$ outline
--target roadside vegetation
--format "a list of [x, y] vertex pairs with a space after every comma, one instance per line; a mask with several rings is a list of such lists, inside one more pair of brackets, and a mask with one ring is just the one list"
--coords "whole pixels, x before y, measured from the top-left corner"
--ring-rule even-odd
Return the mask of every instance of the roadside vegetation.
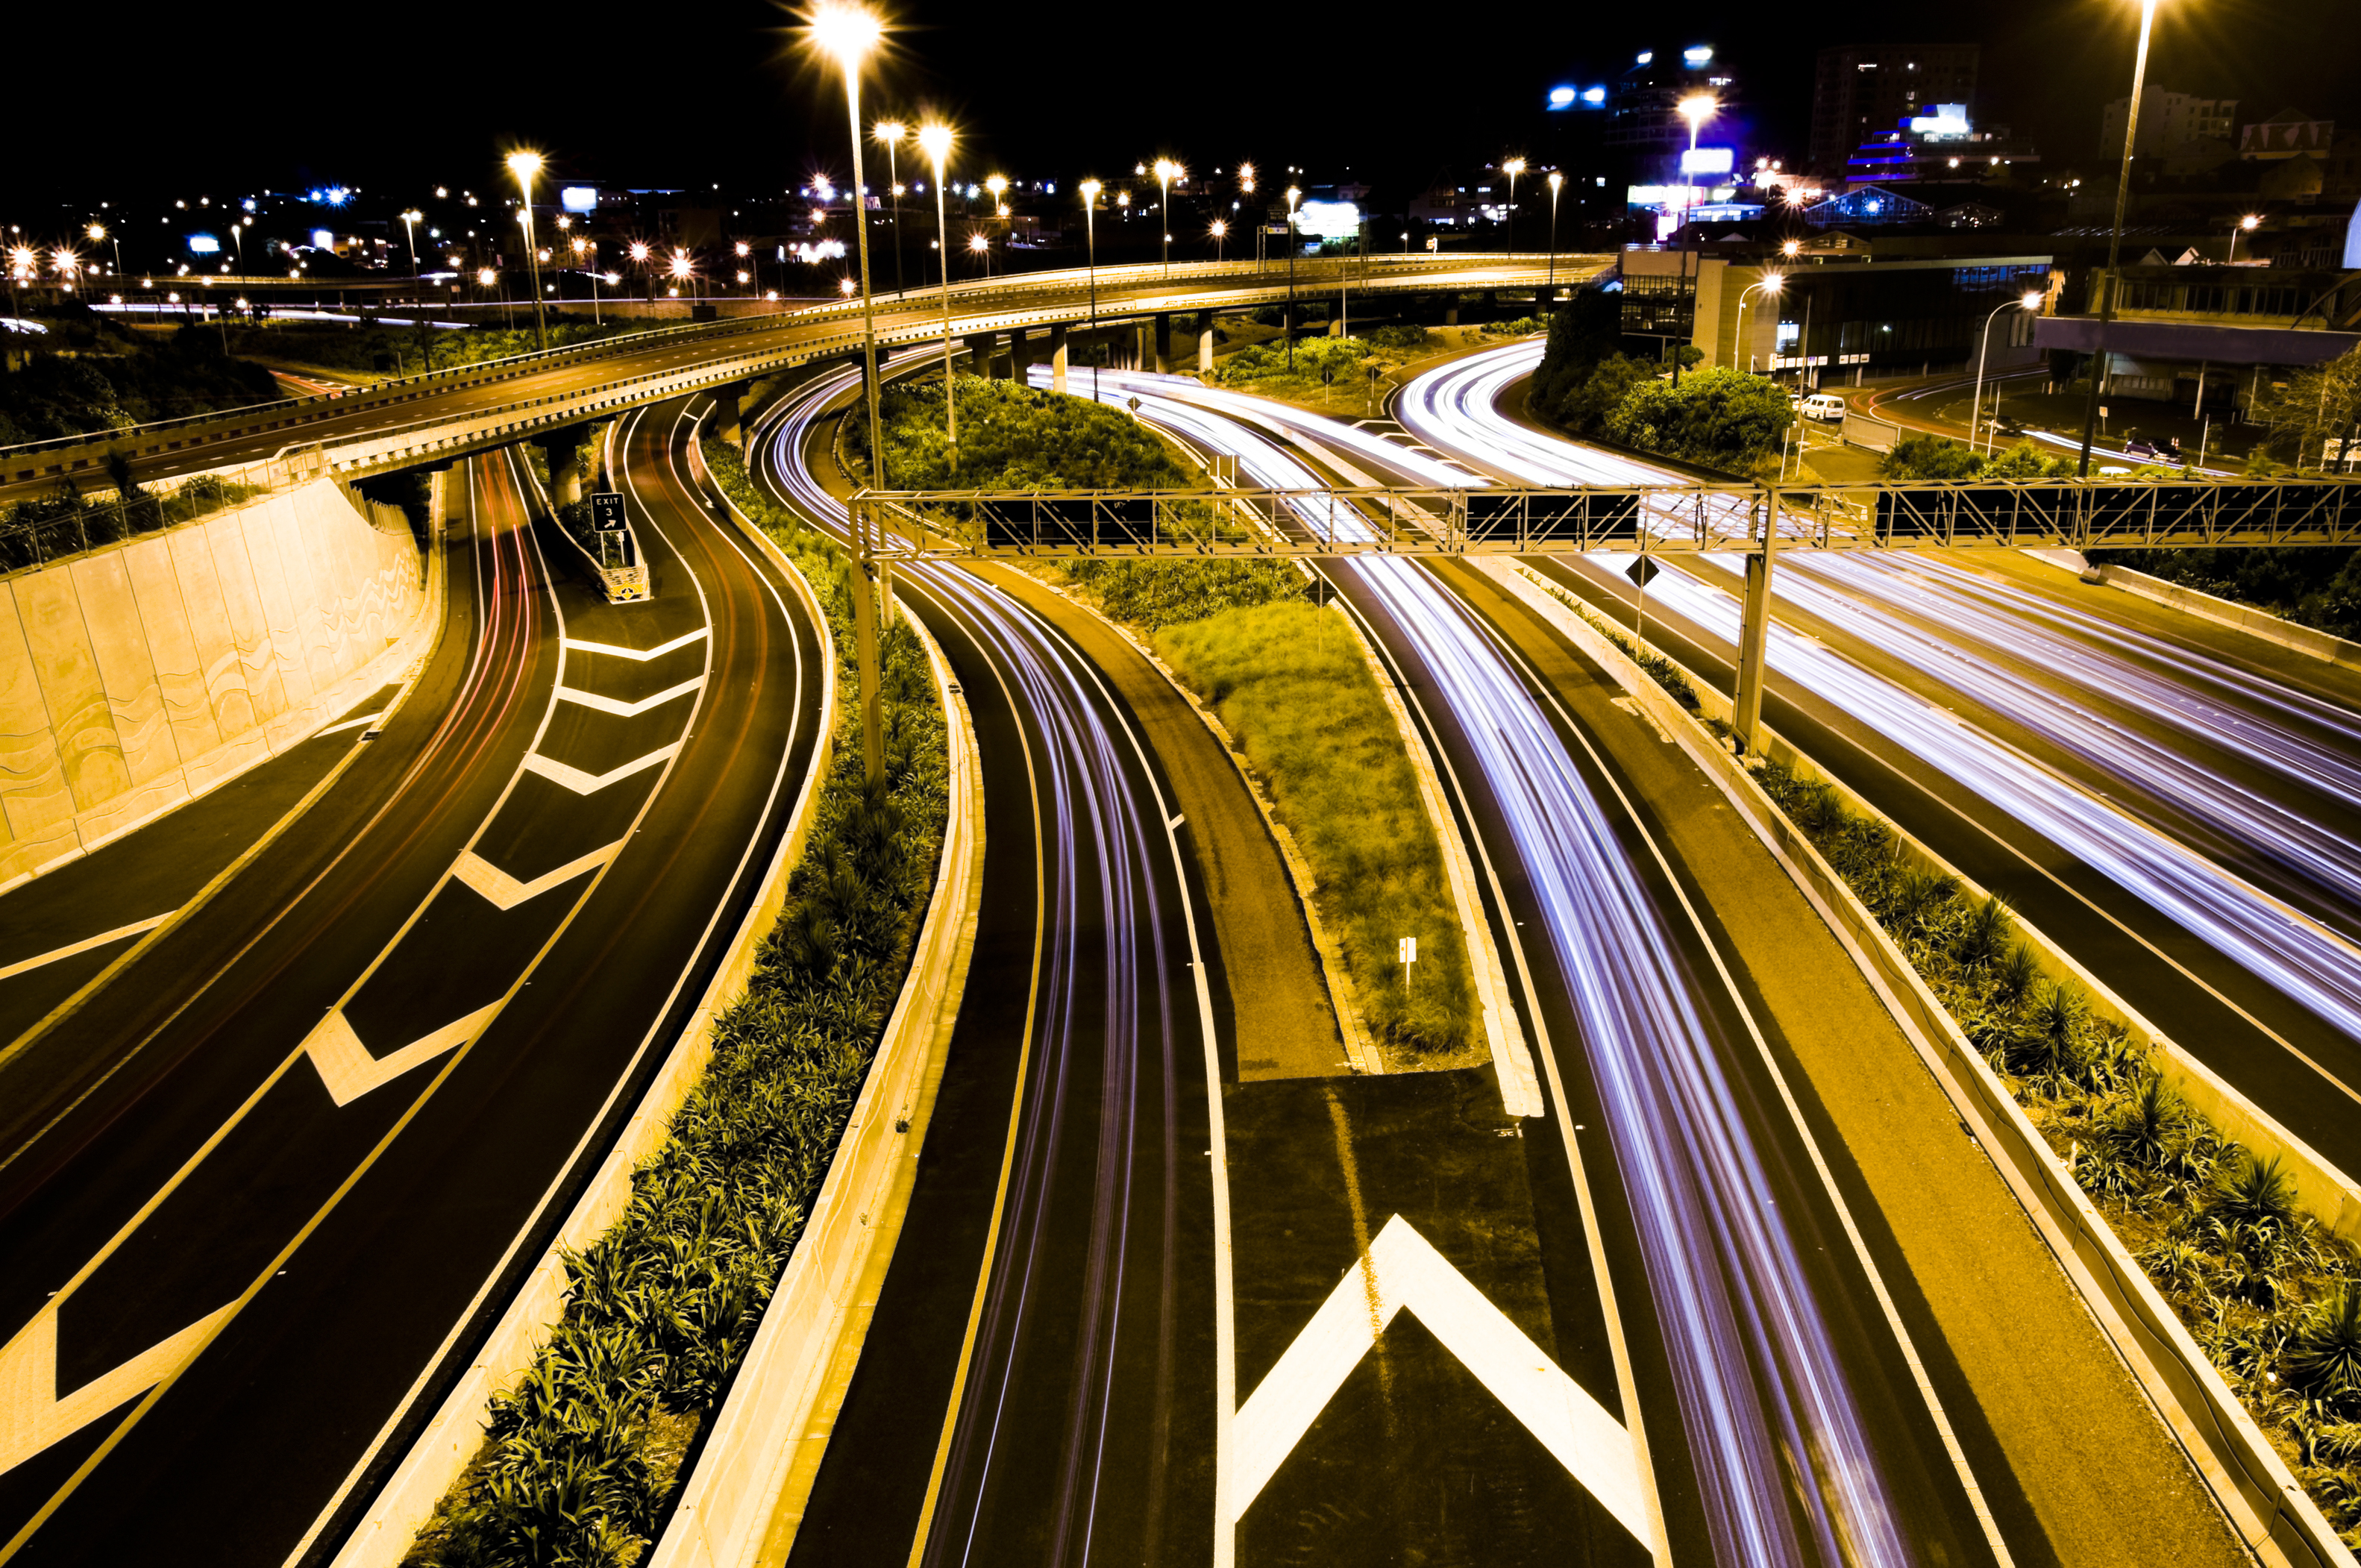
[[[1398, 731], [1350, 627], [1337, 612], [1312, 606], [1306, 575], [1289, 563], [1223, 557], [1197, 560], [1100, 558], [1039, 564], [1035, 570], [1134, 632], [1221, 720], [1312, 872], [1317, 914], [1337, 940], [1362, 1021], [1400, 1066], [1453, 1055], [1480, 1037], [1472, 979], [1441, 855]], [[1115, 409], [1014, 384], [960, 378], [960, 484], [987, 488], [1194, 487], [1203, 482], [1155, 432]], [[921, 383], [884, 399], [889, 479], [896, 488], [947, 485], [939, 383]], [[1405, 993], [1395, 943], [1408, 934], [1419, 937], [1421, 957], [1412, 993]], [[856, 466], [866, 461], [864, 423], [856, 411], [844, 443]]]
[[1966, 898], [1951, 877], [1903, 864], [1891, 829], [1849, 811], [1830, 787], [1771, 764], [1758, 775], [1767, 793], [1870, 909], [2012, 1093], [2166, 1299], [2348, 1545], [2361, 1545], [2361, 1255], [2299, 1206], [2292, 1180], [2278, 1165], [2235, 1144], [2185, 1102], [2121, 1026], [2094, 1017], [2081, 988], [2044, 978], [2004, 902]]
[[195, 477], [172, 488], [151, 491], [128, 482], [128, 463], [124, 462], [115, 495], [84, 494], [70, 482], [60, 481], [49, 493], [0, 508], [0, 573], [45, 565], [56, 559], [205, 516], [265, 493], [267, 487], [229, 481], [210, 474]]
[[[518, 1385], [493, 1399], [486, 1443], [404, 1561], [444, 1568], [621, 1568], [639, 1560], [662, 1528], [694, 1444], [722, 1400], [806, 1223], [898, 992], [929, 900], [949, 807], [945, 726], [924, 652], [906, 623], [895, 623], [883, 641], [886, 781], [873, 788], [862, 779], [854, 670], [839, 663], [836, 752], [782, 916], [760, 950], [754, 978], [716, 1024], [713, 1059], [670, 1124], [664, 1146], [635, 1173], [626, 1214], [590, 1248], [565, 1259], [571, 1287], [563, 1319]], [[708, 442], [707, 463], [732, 499], [795, 555], [822, 598], [840, 650], [852, 641], [846, 562], [824, 541], [755, 493], [733, 448]]]
[[[480, 327], [442, 330], [423, 328], [391, 313], [372, 318], [358, 327], [291, 321], [262, 325], [233, 325], [228, 332], [230, 353], [255, 360], [368, 375], [403, 376], [533, 353], [540, 345], [533, 328]], [[550, 348], [602, 341], [649, 328], [645, 322], [582, 323], [552, 321], [548, 333]]]
[[2092, 563], [2116, 565], [2256, 609], [2349, 640], [2361, 640], [2361, 552], [2346, 549], [2267, 547], [2172, 550], [2106, 550], [2089, 553]]
[[78, 302], [43, 311], [30, 318], [47, 333], [8, 335], [7, 351], [19, 358], [16, 367], [0, 376], [0, 445], [98, 433], [165, 419], [213, 412], [276, 400], [283, 395], [269, 371], [224, 354], [216, 327], [190, 323], [167, 335], [137, 334]]
[[[1768, 379], [1721, 367], [1685, 373], [1674, 383], [1668, 366], [1631, 352], [1620, 328], [1620, 295], [1585, 290], [1552, 313], [1547, 345], [1531, 384], [1528, 410], [1579, 436], [1743, 477], [1775, 469], [1784, 434], [1795, 422], [1784, 392]], [[1680, 351], [1684, 366], [1702, 356], [1686, 345]]]

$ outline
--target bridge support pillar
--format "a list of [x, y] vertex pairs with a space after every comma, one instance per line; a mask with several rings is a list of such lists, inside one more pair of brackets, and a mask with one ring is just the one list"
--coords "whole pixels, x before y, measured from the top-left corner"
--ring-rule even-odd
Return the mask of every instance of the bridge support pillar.
[[581, 501], [583, 489], [584, 450], [593, 437], [595, 427], [587, 423], [562, 428], [534, 440], [545, 455], [553, 505], [560, 509]]
[[997, 349], [998, 334], [993, 331], [967, 334], [963, 339], [972, 357], [971, 374], [989, 378], [994, 373], [994, 364]]
[[1070, 349], [1068, 326], [1064, 323], [1054, 323], [1049, 330], [1049, 341], [1052, 391], [1061, 395], [1067, 392]]
[[1010, 378], [1020, 386], [1028, 385], [1027, 374], [1031, 361], [1031, 347], [1028, 329], [1019, 326], [1011, 330], [1009, 336], [1010, 340], [1009, 370]]
[[1201, 316], [1198, 335], [1197, 367], [1200, 373], [1209, 373], [1214, 368], [1216, 338], [1214, 313], [1208, 311]]
[[1443, 317], [1443, 324], [1449, 326], [1458, 325], [1459, 316], [1459, 302], [1456, 294], [1448, 298], [1444, 307]]
[[1771, 576], [1775, 552], [1779, 508], [1775, 491], [1766, 500], [1763, 549], [1745, 556], [1745, 591], [1732, 719], [1733, 735], [1740, 756], [1757, 754], [1768, 625], [1770, 619]]
[[445, 537], [449, 518], [451, 468], [447, 466], [428, 472], [426, 489], [428, 533], [430, 541], [438, 543]]
[[1170, 313], [1159, 313], [1153, 318], [1154, 338], [1154, 369], [1159, 373], [1168, 372], [1171, 356], [1172, 320]]
[[715, 389], [712, 392], [715, 405], [712, 418], [713, 427], [719, 438], [734, 445], [742, 445], [741, 402], [751, 389], [751, 383], [740, 382]]

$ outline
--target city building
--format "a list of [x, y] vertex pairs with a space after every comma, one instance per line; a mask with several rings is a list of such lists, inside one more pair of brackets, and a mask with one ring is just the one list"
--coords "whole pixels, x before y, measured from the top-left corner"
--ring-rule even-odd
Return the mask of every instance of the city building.
[[1929, 117], [1934, 104], [1957, 105], [1964, 113], [1974, 104], [1981, 47], [1974, 44], [1940, 45], [1839, 46], [1820, 49], [1817, 61], [1810, 148], [1811, 168], [1830, 177], [1843, 175], [1856, 148], [1917, 118]]
[[[2185, 406], [2191, 413], [2244, 411], [2292, 368], [2318, 365], [2361, 346], [2361, 281], [2331, 267], [2313, 269], [2285, 267], [2234, 268], [2204, 263], [2144, 262], [2123, 268], [2123, 289], [2109, 330], [2102, 390], [2111, 398]], [[2054, 380], [2064, 385], [2085, 378], [2096, 339], [2097, 271], [2093, 269], [2083, 290], [2084, 314], [2047, 316], [2037, 324], [2035, 343], [2052, 358]]]
[[[2142, 92], [2134, 153], [2136, 157], [2163, 156], [2195, 141], [2230, 141], [2236, 126], [2237, 100], [2200, 98], [2148, 84]], [[2125, 120], [2131, 101], [2128, 95], [2110, 103], [2103, 109], [2100, 150], [2103, 163], [2114, 164], [2122, 158]]]

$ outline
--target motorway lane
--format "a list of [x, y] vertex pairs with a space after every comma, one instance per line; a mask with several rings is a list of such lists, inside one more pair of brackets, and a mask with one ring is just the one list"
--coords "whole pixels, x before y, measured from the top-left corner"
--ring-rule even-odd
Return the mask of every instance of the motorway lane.
[[[1170, 789], [1120, 701], [1072, 645], [1016, 600], [958, 568], [923, 567], [897, 575], [897, 595], [941, 641], [976, 719], [989, 821], [978, 976], [962, 1008], [898, 1252], [795, 1542], [798, 1562], [1222, 1562], [1214, 1505], [1217, 1424], [1229, 1362], [1225, 1266], [1219, 1248], [1224, 1155], [1209, 1087], [1231, 1075], [1196, 878], [1180, 847]], [[833, 532], [842, 507], [806, 469], [822, 409], [851, 389], [840, 375], [796, 390], [760, 442], [754, 466], [783, 500]]]
[[[1576, 712], [1418, 562], [1347, 558], [1326, 568], [1422, 705], [1471, 837], [1494, 880], [1496, 930], [1516, 961], [1554, 1117], [1525, 1123], [1528, 1140], [1578, 1142], [1580, 1126], [1612, 1128], [1606, 1157], [1568, 1166], [1561, 1146], [1550, 1185], [1583, 1190], [1626, 1331], [1633, 1387], [1676, 1556], [1721, 1554], [1789, 1561], [1904, 1561], [1913, 1542], [1969, 1562], [1993, 1551], [1891, 1308], [1776, 1064], [1777, 1023], [1760, 1017], [1730, 978], [1728, 959], [1664, 858], [1642, 801], [1659, 780], [1628, 774], [1587, 737], [1625, 716]], [[1163, 378], [1125, 377], [1104, 395], [1142, 397], [1142, 416], [1240, 456], [1259, 484], [1319, 483], [1293, 456], [1234, 425], [1225, 432], [1161, 396], [1304, 430], [1324, 422]], [[1596, 1286], [1567, 1237], [1552, 1257], [1554, 1301], [1576, 1301]], [[1784, 1464], [1808, 1453], [1815, 1483], [1791, 1490]]]
[[[752, 898], [807, 772], [824, 680], [813, 620], [793, 592], [700, 513], [679, 468], [675, 432], [643, 421], [633, 469], [656, 597], [645, 605], [607, 608], [578, 584], [552, 582], [527, 525], [520, 466], [504, 458], [473, 466], [494, 629], [483, 680], [450, 713], [455, 741], [432, 753], [415, 807], [385, 817], [137, 1059], [165, 1063], [137, 1094], [93, 1095], [8, 1168], [49, 1179], [16, 1179], [0, 1251], [60, 1341], [53, 1387], [69, 1389], [163, 1343], [83, 1426], [0, 1475], [0, 1515], [24, 1561], [273, 1560], [336, 1536], [333, 1505], [365, 1500], [373, 1473], [437, 1396], [601, 1152]], [[678, 752], [584, 793], [577, 787], [675, 744]], [[12, 1405], [8, 1436], [31, 1441], [25, 1409]], [[649, 660], [601, 649], [660, 649], [687, 640]], [[192, 1320], [213, 1337], [174, 1343]], [[5, 1356], [38, 1341], [18, 1330]], [[69, 1269], [81, 1277], [40, 1306]]]
[[[455, 419], [530, 400], [587, 391], [628, 378], [687, 368], [700, 362], [781, 346], [858, 328], [859, 317], [836, 313], [818, 322], [785, 315], [778, 327], [683, 343], [667, 339], [589, 360], [412, 400], [378, 401], [357, 397], [355, 407], [302, 425], [207, 444], [202, 447], [135, 459], [134, 473], [144, 481], [267, 459], [284, 449], [354, 441], [430, 420]], [[1097, 313], [1104, 319], [1171, 302], [1175, 313], [1201, 308], [1223, 289], [1269, 290], [1287, 279], [1283, 267], [1262, 274], [1191, 280], [1185, 271], [1168, 284], [1158, 280], [1102, 278], [1097, 291]], [[953, 334], [970, 330], [969, 323], [1036, 310], [1065, 309], [1079, 318], [1087, 307], [1088, 283], [1081, 270], [1041, 275], [1040, 285], [976, 299], [953, 291]], [[1464, 266], [1412, 267], [1422, 286], [1483, 288], [1538, 278], [1542, 269], [1508, 269], [1472, 258]], [[941, 300], [915, 290], [903, 302], [881, 300], [876, 323], [879, 332], [932, 333], [941, 323]], [[55, 486], [56, 475], [0, 485], [0, 503], [32, 498]], [[1301, 282], [1306, 298], [1317, 298], [1322, 280], [1308, 269]], [[0, 455], [0, 471], [11, 465]]]
[[[2352, 859], [2349, 799], [2302, 777], [2340, 775], [2350, 766], [2337, 702], [2273, 692], [2249, 670], [2209, 665], [2201, 648], [2127, 652], [2128, 633], [2103, 626], [2051, 641], [2020, 598], [2004, 607], [2016, 623], [1977, 640], [1952, 624], [1970, 618], [1973, 595], [1931, 615], [1872, 615], [1870, 598], [1911, 595], [1902, 561], [1790, 569], [1791, 556], [1773, 577], [1782, 585], [1764, 710], [1771, 724], [1966, 872], [2004, 895], [2110, 985], [2343, 1169], [2361, 1161], [2361, 955], [2335, 927], [2352, 928], [2350, 901], [2336, 886]], [[1572, 477], [1611, 482], [1652, 470], [1513, 422], [1488, 401], [1518, 367], [1510, 350], [1427, 394], [1432, 438], [1455, 447], [1461, 460], [1527, 480]], [[1686, 570], [1650, 591], [1652, 628], [1671, 609], [1666, 651], [1727, 691], [1735, 619], [1731, 566], [1667, 556]], [[1637, 596], [1604, 564], [1551, 560], [1540, 568], [1623, 618]], [[1855, 609], [1839, 609], [1814, 583], [1842, 577]], [[2141, 693], [2131, 704], [2097, 696], [2100, 687]], [[1822, 614], [1798, 616], [1798, 587]], [[1861, 587], [1869, 574], [1886, 574], [1876, 596]], [[1987, 727], [2035, 760], [1986, 739]], [[1993, 678], [1986, 664], [2015, 663]], [[2287, 704], [2309, 714], [2290, 724]]]

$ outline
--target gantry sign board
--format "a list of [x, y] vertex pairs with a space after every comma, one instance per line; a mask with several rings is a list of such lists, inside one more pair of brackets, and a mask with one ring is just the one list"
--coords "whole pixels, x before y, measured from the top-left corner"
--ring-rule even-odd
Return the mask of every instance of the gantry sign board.
[[589, 497], [593, 531], [599, 532], [620, 532], [625, 530], [624, 499], [620, 492], [593, 492]]
[[1760, 550], [1766, 518], [1776, 515], [1778, 549], [2098, 548], [2361, 544], [2361, 483], [2350, 481], [2089, 482], [2055, 480], [1997, 484], [1914, 482], [1786, 488], [1731, 483], [1557, 488], [1345, 488], [1291, 490], [1245, 488], [1181, 491], [861, 491], [854, 502], [876, 554], [888, 556], [1268, 555], [1574, 554], [1603, 549], [1694, 552]]

